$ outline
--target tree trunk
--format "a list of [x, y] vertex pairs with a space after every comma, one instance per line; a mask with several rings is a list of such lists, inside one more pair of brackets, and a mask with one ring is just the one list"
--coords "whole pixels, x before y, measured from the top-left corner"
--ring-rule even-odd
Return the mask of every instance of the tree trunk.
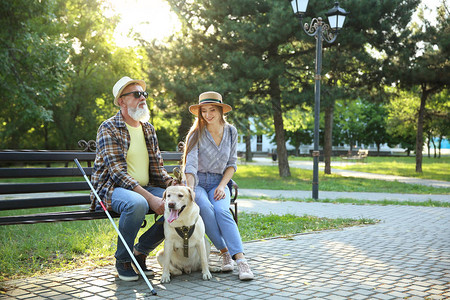
[[247, 122], [246, 132], [245, 139], [246, 148], [245, 157], [246, 162], [251, 162], [252, 160], [251, 142], [251, 135], [250, 126], [250, 122]]
[[284, 125], [282, 115], [281, 102], [280, 98], [281, 94], [279, 87], [278, 79], [272, 79], [270, 85], [270, 90], [271, 100], [273, 112], [273, 117], [275, 130], [275, 134], [277, 146], [278, 164], [280, 177], [290, 177], [291, 175], [288, 161], [286, 145], [284, 130]]
[[180, 141], [182, 141], [184, 142], [187, 135], [191, 126], [192, 126], [192, 117], [186, 108], [185, 112], [181, 113], [181, 122], [179, 127], [178, 128], [178, 134]]
[[416, 172], [418, 173], [422, 173], [422, 163], [423, 141], [423, 133], [424, 117], [426, 101], [428, 94], [425, 90], [425, 87], [422, 87], [422, 93], [421, 100], [418, 117], [417, 133], [416, 138]]
[[434, 152], [434, 158], [438, 157], [437, 156], [437, 148], [433, 138], [431, 138], [431, 143], [433, 144]]
[[441, 158], [441, 153], [442, 139], [443, 139], [442, 135], [440, 135], [439, 140], [438, 147], [439, 151], [438, 158]]
[[334, 103], [334, 99], [325, 109], [325, 122], [324, 145], [324, 156], [325, 166], [324, 173], [327, 174], [331, 174], [331, 167], [332, 145], [332, 137], [333, 119]]

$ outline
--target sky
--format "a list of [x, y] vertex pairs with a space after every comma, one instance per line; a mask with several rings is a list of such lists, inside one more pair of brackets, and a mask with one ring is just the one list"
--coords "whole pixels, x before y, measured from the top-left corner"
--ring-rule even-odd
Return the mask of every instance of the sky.
[[107, 0], [111, 5], [112, 10], [122, 15], [121, 20], [114, 34], [118, 46], [132, 46], [138, 44], [127, 36], [130, 30], [132, 29], [142, 35], [144, 39], [149, 40], [156, 39], [161, 40], [166, 37], [179, 30], [180, 24], [175, 14], [170, 9], [170, 7], [165, 0]]
[[[442, 0], [422, 0], [420, 7], [422, 7], [426, 6], [431, 9], [431, 11], [428, 15], [427, 13], [429, 19], [433, 24], [436, 19], [436, 10], [438, 6], [442, 3]], [[416, 13], [413, 17], [413, 21], [419, 22], [418, 21], [417, 15]], [[447, 1], [447, 5], [450, 9], [450, 4], [448, 1], [450, 0], [444, 0]]]
[[[180, 28], [180, 24], [175, 14], [171, 11], [169, 6], [166, 1], [162, 0], [107, 0], [110, 4], [113, 11], [122, 15], [121, 21], [115, 32], [114, 36], [118, 45], [124, 47], [136, 45], [138, 44], [127, 36], [128, 32], [132, 29], [141, 34], [145, 40], [149, 40], [156, 39], [161, 40], [175, 32]], [[425, 5], [432, 8], [432, 12], [427, 14], [431, 20], [435, 20], [436, 16], [436, 7], [440, 4], [442, 0], [422, 0], [422, 7]], [[412, 20], [418, 21], [416, 15]], [[347, 9], [351, 11], [352, 8]]]

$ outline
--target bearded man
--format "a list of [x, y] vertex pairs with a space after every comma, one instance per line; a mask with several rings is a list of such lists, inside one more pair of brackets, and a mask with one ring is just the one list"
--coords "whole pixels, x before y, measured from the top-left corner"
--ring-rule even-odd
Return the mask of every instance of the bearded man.
[[[139, 239], [138, 244], [134, 244], [137, 234], [149, 209], [159, 216], [164, 214], [164, 204], [162, 198], [165, 188], [176, 182], [164, 169], [155, 129], [148, 121], [150, 116], [146, 101], [148, 94], [145, 90], [147, 86], [143, 80], [135, 80], [128, 77], [123, 77], [113, 86], [114, 104], [120, 108], [116, 115], [105, 121], [100, 125], [97, 135], [97, 146], [96, 157], [91, 181], [98, 194], [108, 209], [121, 214], [119, 222], [119, 229], [130, 249], [133, 249], [136, 259], [146, 275], [153, 275], [153, 271], [146, 267], [145, 261], [148, 254], [164, 240], [163, 217], [159, 218]], [[120, 279], [127, 281], [138, 280], [138, 276], [132, 267], [132, 259], [119, 237], [115, 254], [117, 271]], [[91, 200], [96, 202], [96, 197], [91, 193]]]

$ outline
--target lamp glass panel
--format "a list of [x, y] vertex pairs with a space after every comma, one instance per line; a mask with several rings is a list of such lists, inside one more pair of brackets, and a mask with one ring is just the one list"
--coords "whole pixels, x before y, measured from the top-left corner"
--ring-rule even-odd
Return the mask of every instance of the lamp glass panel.
[[341, 15], [338, 17], [338, 23], [337, 25], [338, 29], [342, 28], [346, 17], [347, 16]]
[[328, 18], [330, 25], [331, 28], [336, 29], [341, 29], [345, 20], [346, 16], [342, 15], [331, 15], [333, 16], [329, 16]]
[[292, 0], [291, 3], [294, 13], [302, 13], [306, 12], [307, 7], [308, 3], [309, 0]]
[[333, 16], [328, 16], [329, 23], [331, 28], [334, 28], [332, 29], [336, 28], [337, 22], [337, 15], [331, 15]]

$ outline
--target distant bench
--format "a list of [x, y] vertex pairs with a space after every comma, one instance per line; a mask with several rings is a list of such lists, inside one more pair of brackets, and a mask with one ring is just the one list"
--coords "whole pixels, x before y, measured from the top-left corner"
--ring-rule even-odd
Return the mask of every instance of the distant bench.
[[344, 160], [352, 160], [365, 162], [368, 156], [369, 150], [367, 150], [359, 149], [357, 153], [355, 154], [350, 153], [346, 155], [341, 155], [340, 158]]
[[[80, 162], [89, 178], [92, 173], [96, 152], [68, 151], [0, 151], [0, 225], [27, 224], [68, 221], [103, 219], [108, 218], [103, 211], [96, 210], [90, 199], [90, 188], [73, 161], [76, 157]], [[64, 206], [81, 206], [82, 210], [49, 212], [12, 216], [4, 216], [4, 211], [24, 209], [58, 207]], [[162, 152], [162, 157], [165, 163], [170, 162], [175, 164], [163, 166], [171, 174], [174, 168], [178, 166], [182, 156], [182, 152]], [[231, 189], [232, 196], [230, 210], [237, 224], [237, 205], [238, 187], [235, 183]], [[120, 217], [117, 213], [110, 211], [111, 217]], [[29, 182], [32, 177], [34, 182]], [[44, 193], [52, 193], [51, 195]]]

